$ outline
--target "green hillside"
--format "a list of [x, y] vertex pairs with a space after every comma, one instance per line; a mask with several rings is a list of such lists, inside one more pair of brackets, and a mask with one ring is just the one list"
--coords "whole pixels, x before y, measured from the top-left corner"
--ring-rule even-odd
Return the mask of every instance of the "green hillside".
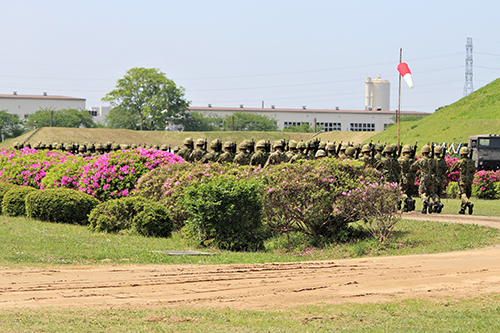
[[[496, 134], [500, 133], [500, 79], [498, 79], [480, 89], [452, 104], [441, 108], [432, 114], [418, 121], [408, 122], [401, 122], [400, 134], [401, 142], [413, 143], [417, 141], [421, 143], [432, 142], [468, 142], [468, 137], [472, 135], [483, 134]], [[395, 125], [388, 129], [375, 135], [371, 138], [375, 141], [397, 143], [397, 126]]]
[[[249, 132], [245, 131], [225, 132], [189, 132], [167, 131], [137, 131], [121, 129], [105, 129], [101, 128], [91, 129], [63, 128], [55, 127], [45, 127], [25, 134], [19, 137], [5, 141], [0, 144], [1, 147], [12, 147], [15, 142], [74, 142], [81, 143], [85, 142], [104, 143], [109, 141], [113, 142], [131, 144], [167, 144], [173, 146], [181, 146], [184, 138], [191, 137], [195, 139], [200, 138], [205, 138], [209, 141], [217, 138], [223, 141], [231, 141], [239, 143], [245, 139], [253, 139], [256, 141], [262, 139], [273, 141], [283, 139], [289, 140], [306, 141], [313, 137], [313, 133], [269, 132]], [[342, 141], [359, 142], [365, 141], [378, 132], [326, 132], [315, 136], [323, 141], [338, 142]]]

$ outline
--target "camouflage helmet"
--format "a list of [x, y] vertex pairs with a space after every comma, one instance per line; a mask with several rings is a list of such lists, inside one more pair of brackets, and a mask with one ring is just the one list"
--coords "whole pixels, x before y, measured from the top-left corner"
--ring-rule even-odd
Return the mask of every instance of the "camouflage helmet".
[[123, 150], [129, 149], [129, 145], [127, 144], [120, 144], [120, 149]]
[[19, 145], [19, 142], [14, 142], [13, 147], [16, 149], [18, 149]]
[[95, 143], [95, 149], [96, 151], [100, 151], [103, 150], [103, 145], [101, 143], [97, 143], [96, 145]]
[[276, 142], [275, 140], [274, 147], [277, 148], [283, 148], [283, 142], [281, 140], [277, 140]]
[[289, 148], [295, 148], [293, 149], [297, 148], [297, 141], [293, 140], [290, 140], [289, 143]]
[[68, 143], [66, 144], [65, 145], [65, 150], [68, 151], [72, 151], [74, 148], [72, 143]]
[[178, 146], [174, 146], [173, 148], [173, 152], [176, 153], [180, 150], [180, 147]]
[[87, 145], [87, 149], [90, 150], [95, 150], [95, 146], [94, 143], [91, 143]]
[[389, 145], [388, 145], [383, 149], [382, 154], [383, 154], [389, 153], [390, 155], [393, 151], [392, 150], [392, 147]]
[[325, 157], [326, 155], [325, 151], [323, 149], [319, 149], [316, 153], [315, 156], [316, 158], [321, 157]]
[[131, 147], [131, 149], [137, 149], [138, 148], [137, 144], [132, 144]]
[[186, 138], [183, 140], [183, 144], [186, 145], [192, 145], [193, 143], [193, 138]]
[[154, 144], [152, 148], [156, 150], [160, 150], [160, 146], [158, 144]]
[[437, 146], [434, 148], [434, 152], [437, 154], [441, 154], [443, 149], [442, 148], [441, 146]]
[[379, 143], [380, 144], [376, 144], [375, 149], [377, 151], [383, 151], [384, 149], [384, 145]]
[[34, 144], [33, 148], [36, 149], [40, 149], [41, 147], [40, 148], [41, 142], [38, 142]]
[[334, 151], [335, 149], [335, 144], [330, 142], [326, 145], [326, 150], [330, 151]]
[[246, 141], [243, 141], [238, 145], [239, 149], [246, 150], [248, 147], [248, 145]]
[[347, 147], [347, 145], [345, 144], [340, 144], [340, 151], [346, 151]]
[[421, 152], [424, 153], [430, 153], [431, 149], [430, 149], [429, 145], [424, 145], [422, 148]]
[[204, 146], [205, 144], [205, 140], [200, 138], [196, 140], [196, 146]]
[[55, 149], [59, 150], [63, 150], [63, 145], [61, 143], [57, 143], [55, 147]]
[[371, 149], [370, 145], [366, 144], [362, 147], [362, 151], [363, 153], [368, 152], [372, 151], [371, 150]]
[[260, 140], [257, 142], [255, 147], [258, 148], [265, 148], [266, 145], [265, 140]]
[[327, 144], [326, 142], [322, 141], [319, 143], [319, 149], [325, 150], [324, 149], [326, 148]]
[[298, 143], [297, 146], [298, 149], [305, 149], [307, 148], [306, 143], [301, 141], [301, 142]]
[[210, 147], [213, 149], [217, 149], [219, 146], [220, 148], [221, 142], [219, 139], [214, 139], [216, 140], [211, 141]]
[[406, 144], [407, 145], [404, 145], [402, 149], [402, 153], [412, 153], [412, 149], [410, 145]]
[[111, 146], [111, 150], [116, 151], [120, 149], [120, 148], [119, 144], [115, 143], [114, 142]]
[[346, 148], [345, 154], [348, 155], [354, 155], [356, 151], [355, 152], [355, 148], [350, 146], [351, 147]]
[[226, 141], [224, 144], [223, 148], [226, 149], [231, 148], [233, 147], [233, 143], [230, 141]]
[[468, 147], [461, 147], [459, 151], [459, 154], [462, 155], [467, 155], [469, 154], [469, 150]]
[[81, 144], [83, 145], [79, 145], [78, 151], [81, 152], [86, 152], [86, 150], [87, 150], [85, 145]]
[[168, 149], [168, 145], [167, 144], [163, 144], [160, 146], [160, 150], [163, 151], [167, 151]]

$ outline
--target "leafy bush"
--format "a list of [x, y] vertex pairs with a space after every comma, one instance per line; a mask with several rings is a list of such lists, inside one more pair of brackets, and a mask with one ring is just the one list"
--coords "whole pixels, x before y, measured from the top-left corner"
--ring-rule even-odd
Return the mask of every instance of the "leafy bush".
[[[362, 189], [366, 193], [368, 184], [382, 184], [381, 175], [378, 171], [370, 168], [365, 169], [363, 164], [358, 162], [330, 160], [323, 160], [319, 161], [308, 161], [301, 164], [291, 164], [274, 167], [269, 170], [266, 177], [268, 187], [264, 202], [265, 212], [267, 220], [266, 226], [271, 230], [278, 233], [299, 232], [306, 234], [318, 241], [327, 238], [334, 240], [343, 234], [342, 230], [350, 223], [367, 217], [360, 210], [366, 206], [364, 202], [353, 202], [350, 206], [351, 198], [345, 195], [353, 190]], [[393, 189], [387, 193], [383, 189], [377, 194], [383, 196], [376, 199], [388, 202], [388, 195], [393, 193]], [[396, 201], [386, 209], [395, 211]]]
[[478, 198], [483, 199], [499, 199], [500, 195], [495, 184], [499, 183], [500, 177], [499, 171], [488, 171], [482, 170], [475, 173], [473, 182], [472, 187], [472, 195]]
[[118, 232], [123, 232], [131, 234], [138, 234], [146, 236], [165, 237], [169, 237], [173, 228], [173, 224], [166, 208], [157, 202], [140, 197], [124, 197], [126, 198], [114, 199], [101, 204], [92, 210], [89, 217], [89, 228], [94, 231], [100, 231], [117, 233]]
[[186, 191], [186, 200], [191, 216], [183, 230], [185, 237], [192, 240], [196, 240], [200, 245], [207, 246], [212, 245], [218, 248], [223, 249], [239, 251], [263, 249], [262, 208], [262, 199], [259, 188], [261, 187], [259, 183], [233, 177], [220, 177], [189, 187]]
[[448, 184], [447, 189], [447, 197], [450, 198], [458, 198], [459, 194], [459, 190], [458, 183], [456, 182], [452, 182]]
[[16, 186], [11, 189], [5, 193], [2, 203], [2, 214], [10, 216], [25, 216], [26, 214], [25, 203], [25, 199], [28, 194], [37, 190], [31, 187], [25, 186]]
[[98, 200], [92, 196], [78, 191], [62, 188], [57, 188], [38, 191], [29, 194], [26, 198], [26, 210], [27, 216], [38, 220], [62, 223], [80, 224], [84, 225], [88, 223], [88, 216], [92, 210], [99, 204]]
[[6, 192], [7, 192], [14, 187], [18, 186], [10, 183], [0, 182], [0, 205], [1, 203]]

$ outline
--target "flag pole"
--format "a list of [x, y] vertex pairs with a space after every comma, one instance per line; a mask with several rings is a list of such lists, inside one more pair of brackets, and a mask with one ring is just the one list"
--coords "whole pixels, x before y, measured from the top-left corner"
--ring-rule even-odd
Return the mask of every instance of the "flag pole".
[[[401, 104], [401, 74], [399, 74], [399, 90], [398, 105], [398, 109], [396, 110], [396, 114], [398, 130], [398, 148], [400, 145], [400, 128]], [[402, 61], [402, 48], [400, 48], [400, 64]]]

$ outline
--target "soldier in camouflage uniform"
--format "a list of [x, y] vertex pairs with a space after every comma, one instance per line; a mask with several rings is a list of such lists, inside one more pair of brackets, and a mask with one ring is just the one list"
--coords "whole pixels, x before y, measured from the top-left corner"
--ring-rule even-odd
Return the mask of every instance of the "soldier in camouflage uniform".
[[239, 151], [234, 158], [233, 163], [235, 163], [239, 165], [249, 165], [250, 161], [251, 155], [247, 150], [248, 149], [248, 145], [246, 141], [244, 141], [239, 144]]
[[218, 158], [222, 153], [221, 148], [222, 150], [222, 144], [220, 140], [216, 139], [212, 141], [210, 145], [211, 151], [204, 155], [200, 161], [202, 163], [216, 162]]
[[277, 165], [285, 161], [286, 161], [286, 156], [284, 152], [282, 151], [283, 149], [283, 141], [279, 140], [275, 142], [274, 147], [275, 151], [271, 154], [270, 155], [266, 163], [266, 165]]
[[366, 144], [362, 147], [361, 151], [362, 155], [359, 159], [359, 161], [363, 162], [365, 165], [365, 167], [373, 167], [373, 163], [374, 161], [371, 155], [371, 149], [370, 145]]
[[178, 151], [177, 155], [184, 159], [185, 161], [189, 162], [189, 158], [193, 150], [193, 139], [191, 138], [185, 138], [183, 142], [184, 147]]
[[322, 159], [327, 157], [326, 152], [322, 149], [318, 149], [318, 150], [315, 155], [315, 159]]
[[286, 161], [290, 161], [293, 156], [297, 154], [298, 154], [297, 145], [297, 141], [293, 140], [290, 140], [289, 143], [289, 151], [286, 153], [287, 159]]
[[[422, 157], [416, 161], [411, 165], [411, 170], [414, 171], [420, 170], [419, 181], [420, 179], [419, 194], [423, 203], [422, 214], [437, 212], [441, 212], [444, 205], [441, 203], [434, 191], [434, 185], [436, 172], [437, 168], [435, 159], [430, 157], [431, 148], [427, 145], [422, 148]], [[434, 203], [434, 209], [433, 206], [433, 201]]]
[[442, 155], [443, 151], [442, 147], [440, 146], [436, 146], [434, 151], [435, 153], [435, 157], [437, 166], [437, 170], [435, 182], [435, 189], [436, 195], [440, 198], [442, 197], [442, 193], [443, 191], [446, 186], [447, 178], [447, 164], [445, 160]]
[[392, 157], [393, 151], [391, 146], [386, 146], [382, 152], [384, 156], [374, 165], [377, 170], [381, 171], [383, 175], [386, 182], [395, 183], [399, 183], [400, 167], [396, 160]]
[[340, 151], [338, 155], [338, 158], [341, 159], [345, 159], [346, 157], [346, 153], [345, 153], [347, 148], [347, 144], [341, 144]]
[[334, 143], [329, 142], [326, 147], [326, 149], [328, 157], [333, 158], [337, 158], [336, 149], [336, 147]]
[[307, 159], [310, 160], [314, 160], [315, 158], [314, 144], [313, 141], [309, 141], [306, 143], [307, 147], [306, 155], [308, 156]]
[[345, 158], [343, 159], [353, 160], [355, 159], [355, 155], [356, 151], [354, 147], [350, 146], [346, 148], [345, 153]]
[[474, 161], [468, 157], [469, 153], [469, 149], [466, 147], [462, 147], [459, 152], [462, 157], [450, 167], [449, 174], [456, 171], [460, 172], [458, 183], [459, 187], [459, 192], [461, 199], [461, 208], [458, 214], [465, 214], [465, 208], [469, 208], [467, 209], [470, 216], [473, 212], [473, 205], [470, 201], [472, 190], [472, 183], [474, 178], [474, 174], [476, 170]]
[[410, 145], [405, 145], [402, 149], [402, 156], [398, 158], [398, 162], [401, 170], [400, 183], [401, 189], [403, 193], [402, 198], [404, 203], [403, 212], [409, 212], [415, 210], [415, 201], [412, 197], [412, 185], [415, 181], [415, 174], [411, 169], [412, 161], [411, 157], [412, 153], [412, 149]]
[[374, 157], [374, 163], [376, 163], [380, 161], [382, 159], [383, 155], [384, 145], [380, 144], [376, 144], [375, 149], [376, 153]]
[[298, 152], [298, 154], [294, 155], [290, 161], [290, 163], [295, 163], [295, 162], [308, 159], [308, 157], [305, 152], [307, 148], [306, 144], [302, 141], [297, 144]]
[[196, 149], [192, 152], [191, 153], [189, 157], [189, 161], [194, 162], [199, 162], [207, 152], [205, 148], [206, 141], [203, 139], [197, 139], [196, 144]]
[[232, 163], [234, 159], [233, 147], [234, 147], [232, 142], [228, 141], [226, 142], [225, 142], [223, 147], [224, 149], [224, 153], [223, 153], [218, 157], [217, 162], [222, 163]]
[[256, 151], [251, 157], [250, 161], [250, 165], [264, 167], [268, 159], [269, 155], [266, 151], [265, 148], [265, 140], [261, 140], [256, 143]]

